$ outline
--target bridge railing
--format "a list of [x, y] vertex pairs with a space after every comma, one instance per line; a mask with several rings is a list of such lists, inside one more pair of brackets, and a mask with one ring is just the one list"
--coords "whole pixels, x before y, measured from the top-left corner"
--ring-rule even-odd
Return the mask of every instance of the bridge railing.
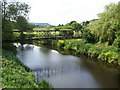
[[[56, 30], [31, 30], [23, 31], [19, 31], [15, 30], [17, 31], [13, 30], [15, 31], [2, 31], [7, 34], [8, 33], [12, 33], [13, 35], [12, 40], [21, 40], [21, 38], [25, 40], [30, 40], [31, 39], [35, 40], [40, 39], [66, 39], [69, 38], [67, 39], [72, 38], [80, 38], [80, 34], [79, 36], [75, 36], [74, 34], [79, 31], [75, 30], [58, 30], [60, 31]], [[8, 40], [10, 39], [9, 37]], [[4, 38], [3, 39], [4, 41]]]

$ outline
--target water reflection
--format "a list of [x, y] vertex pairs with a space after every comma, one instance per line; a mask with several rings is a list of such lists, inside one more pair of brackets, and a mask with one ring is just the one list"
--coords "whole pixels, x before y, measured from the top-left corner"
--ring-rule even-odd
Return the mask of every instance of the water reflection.
[[[102, 87], [107, 88], [108, 87], [112, 87], [113, 88], [118, 87], [118, 76], [119, 78], [118, 74], [118, 70], [114, 68], [110, 67], [109, 68], [104, 65], [104, 63], [95, 61], [90, 61], [88, 57], [87, 59], [84, 55], [83, 57], [82, 55], [83, 65], [86, 69], [84, 70], [89, 70], [89, 72], [93, 75], [91, 76], [95, 76], [94, 77]], [[113, 70], [114, 69], [116, 70]]]
[[39, 82], [43, 79], [47, 80], [49, 82], [53, 85], [54, 88], [94, 88], [107, 87], [111, 88], [112, 87], [118, 87], [117, 82], [117, 73], [113, 72], [115, 71], [110, 72], [103, 68], [98, 65], [100, 64], [96, 64], [96, 63], [89, 60], [88, 62], [87, 58], [81, 57], [81, 58], [70, 55], [63, 55], [58, 52], [55, 50], [53, 50], [45, 48], [32, 45], [28, 44], [26, 44], [22, 46], [20, 45], [18, 45], [18, 53], [17, 55], [21, 62], [30, 68], [36, 77], [36, 81]]

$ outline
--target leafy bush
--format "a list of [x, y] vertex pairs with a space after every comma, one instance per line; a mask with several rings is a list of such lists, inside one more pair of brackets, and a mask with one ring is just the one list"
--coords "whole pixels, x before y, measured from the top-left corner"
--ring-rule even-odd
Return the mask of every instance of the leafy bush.
[[57, 45], [57, 47], [64, 47], [64, 40], [58, 40]]
[[6, 50], [7, 51], [13, 52], [15, 55], [17, 53], [16, 46], [15, 46], [11, 43], [3, 43], [2, 45], [2, 49]]
[[68, 50], [72, 50], [76, 51], [76, 52], [81, 54], [85, 54], [91, 57], [95, 57], [100, 60], [105, 61], [109, 63], [116, 63], [120, 64], [120, 62], [118, 54], [118, 48], [114, 46], [109, 46], [107, 41], [104, 45], [104, 43], [98, 43], [94, 44], [86, 43], [86, 41], [84, 40], [76, 40], [72, 39], [74, 40], [65, 40], [65, 41], [60, 43], [59, 41], [59, 46], [62, 46], [62, 44], [64, 45], [64, 49]]
[[47, 87], [52, 88], [53, 88], [51, 85], [44, 80], [41, 80], [43, 81], [39, 84], [40, 88], [46, 88], [44, 87], [49, 88]]

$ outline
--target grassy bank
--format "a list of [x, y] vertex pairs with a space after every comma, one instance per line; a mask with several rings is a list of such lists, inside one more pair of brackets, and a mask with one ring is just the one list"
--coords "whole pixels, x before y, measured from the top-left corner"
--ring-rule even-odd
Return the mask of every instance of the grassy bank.
[[82, 54], [86, 55], [90, 57], [94, 57], [98, 60], [101, 60], [105, 62], [112, 63], [120, 65], [120, 60], [118, 50], [118, 48], [114, 46], [109, 46], [108, 43], [102, 44], [104, 43], [98, 43], [94, 44], [86, 43], [85, 40], [80, 39], [78, 40], [58, 40], [57, 45], [57, 47], [64, 48], [62, 49], [69, 50], [73, 50], [77, 52], [78, 54]]
[[12, 52], [4, 51], [3, 50], [2, 56], [2, 60], [0, 62], [2, 64], [2, 68], [1, 66], [0, 68], [2, 72], [2, 74], [1, 81], [2, 79], [1, 83], [1, 87], [4, 88], [47, 88], [51, 87], [47, 82], [43, 81], [39, 84], [38, 85], [35, 81], [35, 78], [31, 72], [29, 71], [27, 67], [26, 67], [22, 64], [21, 63], [18, 59]]

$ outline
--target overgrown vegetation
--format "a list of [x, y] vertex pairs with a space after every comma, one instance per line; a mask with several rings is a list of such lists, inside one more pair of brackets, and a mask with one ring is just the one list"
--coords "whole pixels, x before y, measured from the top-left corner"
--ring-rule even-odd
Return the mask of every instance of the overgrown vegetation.
[[108, 42], [104, 43], [106, 44], [102, 43], [98, 43], [94, 44], [86, 43], [86, 41], [84, 40], [78, 39], [80, 40], [68, 40], [62, 41], [64, 40], [59, 40], [57, 43], [57, 47], [63, 48], [67, 50], [73, 50], [77, 52], [78, 54], [82, 54], [86, 55], [90, 57], [95, 57], [96, 59], [111, 63], [118, 64], [120, 65], [120, 60], [118, 50], [118, 48], [113, 46], [108, 46]]

